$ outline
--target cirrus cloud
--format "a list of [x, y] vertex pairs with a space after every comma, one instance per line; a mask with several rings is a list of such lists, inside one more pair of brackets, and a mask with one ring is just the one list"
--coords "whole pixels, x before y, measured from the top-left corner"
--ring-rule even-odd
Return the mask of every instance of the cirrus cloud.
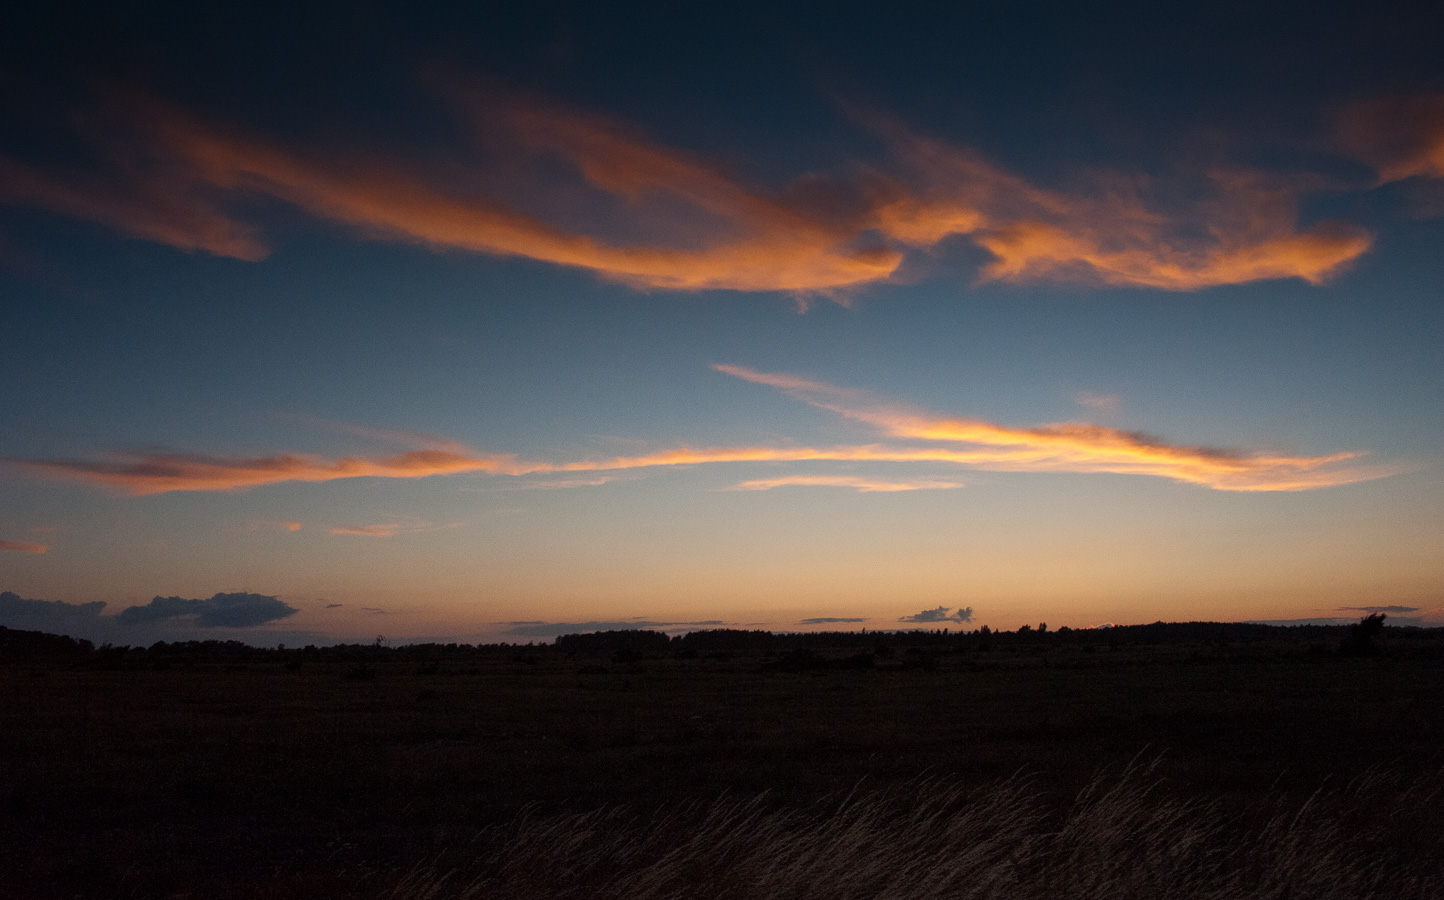
[[1051, 281], [1183, 291], [1269, 279], [1328, 280], [1369, 249], [1373, 238], [1359, 226], [1335, 221], [1300, 224], [1299, 200], [1328, 186], [1319, 180], [1222, 167], [1166, 179], [1126, 173], [1098, 173], [1067, 190], [1045, 189], [966, 148], [921, 136], [881, 115], [857, 114], [855, 119], [883, 140], [888, 158], [880, 164], [853, 166], [846, 174], [803, 173], [781, 188], [754, 182], [699, 154], [659, 144], [620, 122], [540, 98], [450, 85], [445, 92], [471, 140], [438, 159], [372, 150], [356, 139], [342, 146], [302, 146], [203, 118], [152, 97], [114, 92], [90, 132], [99, 158], [113, 160], [110, 172], [62, 172], [0, 157], [0, 202], [31, 206], [98, 223], [145, 240], [246, 260], [260, 260], [269, 250], [258, 228], [240, 218], [246, 197], [270, 197], [371, 239], [541, 261], [576, 268], [641, 289], [771, 291], [844, 298], [850, 289], [893, 279], [910, 254], [927, 253], [949, 238], [965, 239], [992, 256], [976, 274], [980, 281]]
[[829, 476], [825, 475], [793, 475], [766, 479], [756, 479], [742, 482], [734, 486], [731, 490], [754, 491], [764, 491], [787, 486], [815, 486], [852, 488], [859, 492], [898, 492], [960, 488], [965, 486], [959, 482], [917, 479], [909, 480], [886, 480], [846, 475]]
[[0, 550], [4, 550], [34, 555], [42, 555], [48, 552], [49, 546], [41, 543], [0, 540]]
[[342, 525], [331, 528], [330, 533], [334, 535], [350, 535], [387, 538], [395, 536], [400, 528], [400, 524], [374, 524], [370, 525]]
[[1349, 151], [1378, 171], [1380, 181], [1384, 183], [1415, 177], [1444, 178], [1444, 93], [1435, 93], [1375, 98], [1354, 103], [1345, 109], [1338, 122], [1340, 140]]
[[[714, 369], [741, 379], [778, 388], [793, 398], [879, 430], [888, 442], [819, 447], [791, 446], [674, 447], [632, 456], [562, 462], [528, 461], [512, 455], [477, 454], [462, 448], [417, 450], [380, 458], [345, 457], [335, 460], [291, 453], [265, 457], [230, 457], [175, 454], [113, 454], [102, 460], [50, 459], [11, 459], [7, 462], [33, 471], [109, 487], [140, 495], [179, 491], [224, 491], [285, 482], [319, 482], [362, 477], [412, 478], [467, 473], [517, 476], [533, 474], [591, 473], [710, 464], [811, 462], [938, 463], [985, 471], [1130, 474], [1154, 476], [1225, 491], [1301, 491], [1383, 478], [1401, 471], [1397, 465], [1365, 463], [1366, 451], [1346, 451], [1313, 456], [1176, 444], [1148, 434], [1085, 423], [1055, 423], [1027, 426], [1005, 425], [972, 418], [942, 416], [913, 407], [885, 402], [863, 392], [784, 373], [764, 373], [738, 366], [718, 364]], [[785, 475], [744, 481], [733, 489], [761, 491], [789, 485], [843, 486], [864, 492], [957, 488], [961, 482], [932, 479], [882, 479], [852, 475]], [[336, 526], [332, 533], [390, 537], [399, 525]]]

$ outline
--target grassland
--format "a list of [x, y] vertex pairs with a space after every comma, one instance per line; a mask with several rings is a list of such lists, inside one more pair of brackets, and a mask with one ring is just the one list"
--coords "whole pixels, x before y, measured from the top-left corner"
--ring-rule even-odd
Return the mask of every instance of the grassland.
[[[775, 896], [1231, 896], [1202, 890], [1232, 884], [1233, 896], [1443, 897], [1444, 663], [1439, 636], [1384, 634], [1379, 656], [1340, 656], [1336, 634], [1324, 642], [1282, 633], [1247, 641], [947, 640], [787, 647], [746, 651], [568, 654], [551, 647], [425, 648], [258, 651], [219, 647], [0, 656], [0, 895], [20, 897], [394, 897]], [[851, 860], [855, 892], [801, 890]], [[794, 874], [762, 876], [769, 853], [790, 847]], [[1192, 894], [1159, 879], [1189, 872]], [[1302, 879], [1329, 870], [1330, 894]], [[697, 851], [679, 876], [677, 851]], [[1253, 879], [1250, 895], [1225, 873]], [[928, 864], [948, 871], [927, 881]]]

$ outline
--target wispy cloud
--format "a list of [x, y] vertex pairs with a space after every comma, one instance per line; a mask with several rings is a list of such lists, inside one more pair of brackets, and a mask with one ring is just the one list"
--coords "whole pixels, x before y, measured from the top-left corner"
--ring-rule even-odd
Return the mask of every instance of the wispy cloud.
[[1331, 186], [1317, 178], [1275, 175], [1255, 170], [1218, 168], [1188, 173], [1171, 180], [1115, 172], [1097, 173], [1085, 187], [1069, 192], [1044, 190], [996, 166], [972, 150], [925, 138], [885, 116], [864, 113], [860, 117], [886, 138], [913, 186], [877, 209], [878, 227], [899, 241], [926, 248], [951, 235], [964, 235], [995, 257], [978, 273], [981, 280], [1060, 281], [1184, 291], [1259, 280], [1295, 277], [1319, 284], [1369, 249], [1372, 239], [1361, 227], [1341, 222], [1323, 222], [1301, 229], [1297, 210], [1301, 196]]
[[387, 538], [395, 536], [400, 528], [399, 524], [374, 524], [370, 525], [343, 525], [330, 528], [330, 533], [336, 535], [350, 535]]
[[908, 406], [889, 404], [861, 392], [786, 374], [763, 373], [737, 366], [717, 365], [716, 370], [753, 382], [776, 387], [802, 401], [878, 428], [892, 437], [937, 442], [951, 447], [893, 451], [894, 459], [929, 459], [953, 462], [977, 468], [1004, 471], [1037, 471], [1145, 474], [1234, 491], [1276, 491], [1299, 490], [1358, 482], [1394, 474], [1398, 469], [1384, 465], [1363, 465], [1361, 450], [1318, 456], [1295, 456], [1173, 444], [1147, 434], [1084, 423], [1065, 423], [1030, 426], [1005, 426], [977, 419], [943, 417]]
[[348, 457], [332, 460], [312, 455], [282, 454], [264, 457], [213, 456], [197, 454], [136, 454], [114, 453], [101, 460], [73, 460], [17, 459], [10, 462], [54, 475], [115, 488], [138, 495], [184, 490], [234, 490], [287, 481], [317, 482], [356, 477], [420, 478], [432, 475], [474, 472], [516, 473], [514, 458], [505, 456], [481, 456], [444, 450], [417, 450], [375, 459]]
[[597, 477], [562, 479], [532, 480], [519, 482], [511, 487], [524, 490], [552, 490], [569, 489], [583, 487], [600, 486], [617, 480], [618, 476], [612, 475], [602, 475]]
[[303, 528], [302, 522], [290, 521], [262, 520], [252, 520], [247, 523], [246, 530], [251, 532], [262, 531], [274, 531], [297, 532]]
[[1354, 611], [1370, 613], [1400, 614], [1420, 611], [1419, 607], [1396, 605], [1386, 605], [1384, 606], [1346, 606], [1336, 608], [1340, 611]]
[[184, 168], [144, 173], [129, 167], [105, 176], [55, 173], [0, 156], [0, 202], [43, 208], [57, 213], [110, 227], [125, 234], [185, 250], [196, 250], [249, 261], [264, 259], [269, 251], [255, 227], [239, 221], [223, 209], [212, 191], [209, 197]]
[[816, 617], [800, 620], [799, 624], [808, 625], [828, 624], [859, 623], [865, 622], [870, 620], [866, 618], [842, 617]]
[[[774, 291], [842, 297], [851, 288], [893, 278], [909, 254], [930, 249], [952, 236], [964, 237], [993, 256], [976, 276], [983, 281], [1062, 281], [1183, 291], [1273, 278], [1329, 279], [1371, 246], [1365, 230], [1341, 221], [1299, 225], [1299, 199], [1325, 186], [1319, 180], [1224, 169], [1187, 173], [1174, 181], [1119, 173], [1097, 175], [1071, 191], [1046, 190], [964, 148], [925, 138], [880, 115], [858, 115], [858, 121], [885, 139], [889, 159], [836, 176], [808, 172], [782, 188], [758, 184], [701, 156], [654, 142], [622, 123], [528, 95], [449, 87], [454, 109], [476, 138], [446, 161], [383, 154], [360, 146], [300, 147], [201, 118], [151, 97], [112, 95], [96, 153], [113, 167], [107, 175], [61, 173], [0, 157], [0, 201], [41, 207], [175, 247], [254, 261], [268, 252], [258, 230], [239, 219], [237, 197], [266, 195], [371, 238], [536, 260], [575, 267], [643, 289]], [[498, 154], [512, 177], [498, 189]]]
[[[518, 476], [533, 474], [603, 473], [581, 478], [536, 483], [560, 487], [602, 483], [620, 470], [730, 463], [843, 462], [936, 463], [986, 471], [1144, 474], [1229, 491], [1298, 491], [1359, 482], [1396, 474], [1398, 466], [1364, 463], [1365, 450], [1308, 456], [1176, 444], [1144, 433], [1085, 423], [1058, 423], [1024, 426], [1003, 425], [979, 419], [943, 416], [906, 405], [885, 402], [866, 393], [788, 374], [759, 372], [739, 366], [717, 365], [716, 370], [749, 381], [774, 387], [799, 400], [874, 428], [890, 441], [825, 447], [791, 446], [674, 447], [631, 456], [564, 462], [525, 461], [513, 455], [486, 455], [464, 450], [417, 450], [382, 458], [346, 457], [335, 460], [291, 453], [265, 457], [226, 457], [183, 454], [115, 454], [103, 460], [12, 459], [8, 461], [31, 470], [141, 494], [181, 491], [234, 490], [284, 482], [315, 482], [362, 477], [418, 478], [434, 475], [469, 473]], [[735, 490], [764, 490], [797, 485], [847, 487], [864, 492], [958, 488], [961, 482], [939, 479], [889, 478], [841, 474], [837, 475], [785, 475], [740, 482]], [[392, 536], [401, 525], [337, 526], [332, 533]]]
[[0, 550], [4, 550], [35, 555], [39, 555], [47, 553], [50, 546], [40, 543], [11, 541], [7, 540], [0, 540]]
[[815, 486], [852, 488], [860, 492], [895, 492], [960, 488], [964, 486], [961, 482], [917, 479], [905, 480], [885, 480], [846, 475], [831, 476], [817, 475], [795, 475], [745, 481], [734, 486], [732, 490], [761, 491], [788, 486]]
[[1100, 412], [1113, 412], [1117, 410], [1120, 404], [1120, 396], [1113, 394], [1101, 394], [1089, 391], [1080, 391], [1074, 394], [1075, 402], [1088, 409]]
[[1414, 177], [1444, 178], [1444, 92], [1379, 98], [1354, 103], [1339, 118], [1339, 133], [1342, 143], [1356, 156], [1377, 170], [1381, 182], [1386, 183]]

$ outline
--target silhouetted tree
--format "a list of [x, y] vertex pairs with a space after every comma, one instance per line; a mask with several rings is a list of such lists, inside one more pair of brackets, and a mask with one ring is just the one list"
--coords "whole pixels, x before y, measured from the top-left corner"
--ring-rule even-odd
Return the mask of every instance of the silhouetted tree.
[[1351, 626], [1348, 635], [1340, 642], [1339, 653], [1344, 656], [1376, 656], [1380, 651], [1373, 639], [1381, 633], [1387, 616], [1382, 613], [1374, 613], [1365, 617], [1358, 623]]

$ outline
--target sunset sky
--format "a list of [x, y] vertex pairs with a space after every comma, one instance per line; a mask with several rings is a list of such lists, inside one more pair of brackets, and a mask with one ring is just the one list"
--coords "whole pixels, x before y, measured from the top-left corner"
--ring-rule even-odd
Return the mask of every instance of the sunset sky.
[[211, 637], [265, 644], [349, 640], [548, 641], [558, 633], [609, 627], [851, 629], [1330, 619], [1386, 609], [1393, 621], [1444, 626], [1444, 9], [1374, 3], [1321, 16], [1315, 4], [1099, 5], [738, 5], [478, 4], [447, 13], [366, 4], [65, 6], [0, 19], [0, 596], [0, 623], [126, 643]]

